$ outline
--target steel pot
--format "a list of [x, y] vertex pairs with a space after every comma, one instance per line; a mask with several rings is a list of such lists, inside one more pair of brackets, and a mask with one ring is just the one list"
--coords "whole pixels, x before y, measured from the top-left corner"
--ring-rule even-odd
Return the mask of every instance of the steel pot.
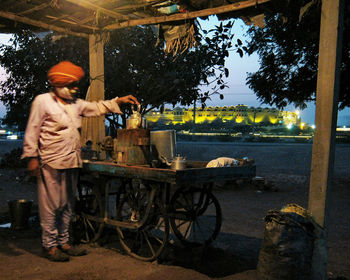
[[185, 158], [180, 156], [181, 155], [177, 155], [171, 163], [171, 169], [178, 170], [182, 170], [186, 168], [186, 160]]
[[178, 155], [170, 162], [164, 157], [163, 156], [161, 157], [166, 164], [167, 165], [172, 169], [175, 170], [182, 170], [186, 168], [186, 161], [185, 157], [180, 157], [182, 156]]

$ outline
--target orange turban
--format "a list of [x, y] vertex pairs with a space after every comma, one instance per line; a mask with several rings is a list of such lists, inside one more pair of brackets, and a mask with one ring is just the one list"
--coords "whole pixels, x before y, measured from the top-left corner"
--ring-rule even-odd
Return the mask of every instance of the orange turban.
[[48, 75], [48, 79], [51, 85], [57, 87], [63, 87], [70, 84], [74, 82], [78, 82], [84, 75], [84, 72], [82, 68], [68, 61], [64, 61], [55, 65], [49, 70]]

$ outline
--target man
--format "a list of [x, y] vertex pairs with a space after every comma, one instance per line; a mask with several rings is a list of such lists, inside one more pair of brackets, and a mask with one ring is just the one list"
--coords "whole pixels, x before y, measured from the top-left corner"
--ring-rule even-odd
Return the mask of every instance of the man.
[[40, 221], [42, 229], [42, 244], [45, 255], [50, 261], [68, 261], [70, 256], [77, 256], [87, 254], [84, 250], [69, 244], [69, 236], [68, 229], [73, 210], [79, 169], [82, 165], [80, 139], [79, 131], [83, 117], [100, 116], [110, 112], [122, 114], [118, 105], [125, 104], [139, 104], [136, 98], [130, 95], [105, 101], [89, 102], [74, 97], [78, 89], [77, 84], [84, 75], [82, 68], [66, 60], [50, 68], [47, 78], [52, 86], [52, 92], [38, 95], [33, 102], [25, 133], [22, 158], [28, 158], [28, 170], [38, 178], [38, 198]]

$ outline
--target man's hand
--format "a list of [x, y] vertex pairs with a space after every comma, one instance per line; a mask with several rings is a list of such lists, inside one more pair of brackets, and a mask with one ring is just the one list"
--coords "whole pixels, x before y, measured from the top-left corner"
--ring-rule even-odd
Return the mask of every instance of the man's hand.
[[129, 104], [136, 104], [136, 105], [140, 104], [136, 98], [132, 95], [128, 95], [126, 96], [120, 97], [117, 99], [117, 103], [118, 105]]
[[27, 169], [33, 177], [34, 176], [38, 176], [40, 172], [38, 171], [40, 171], [39, 167], [40, 169], [40, 164], [38, 158], [31, 158], [28, 163], [27, 168]]

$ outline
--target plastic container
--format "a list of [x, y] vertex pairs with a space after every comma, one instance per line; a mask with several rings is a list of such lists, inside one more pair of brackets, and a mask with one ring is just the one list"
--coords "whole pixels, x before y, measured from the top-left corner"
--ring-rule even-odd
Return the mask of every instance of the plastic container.
[[30, 217], [32, 204], [33, 204], [33, 201], [28, 200], [24, 199], [19, 199], [21, 200], [16, 200], [8, 201], [9, 210], [11, 221], [11, 229], [15, 229], [15, 230], [27, 228], [28, 226], [28, 222]]

